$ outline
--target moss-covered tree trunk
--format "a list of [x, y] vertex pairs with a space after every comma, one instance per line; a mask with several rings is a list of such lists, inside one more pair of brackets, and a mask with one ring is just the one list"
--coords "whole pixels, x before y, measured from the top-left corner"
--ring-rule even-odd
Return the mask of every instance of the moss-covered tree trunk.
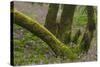
[[62, 42], [66, 44], [70, 42], [70, 37], [71, 39], [70, 35], [71, 37], [71, 30], [73, 19], [74, 14], [75, 10], [75, 7], [77, 6], [73, 5], [63, 5], [63, 11], [61, 17], [60, 23], [58, 29], [58, 36], [57, 36]]
[[27, 16], [16, 10], [12, 10], [12, 13], [11, 13], [14, 19], [14, 21], [13, 22], [19, 25], [24, 28], [26, 28], [26, 29], [40, 38], [49, 45], [50, 48], [55, 52], [57, 56], [65, 57], [65, 58], [73, 60], [73, 59], [77, 58], [76, 53], [73, 53], [71, 49], [70, 48], [66, 46], [61, 42], [49, 31], [43, 26], [41, 25], [36, 21], [32, 19]]
[[49, 7], [48, 11], [45, 22], [45, 27], [51, 32], [55, 35], [56, 35], [57, 31], [57, 25], [56, 20], [59, 7], [59, 4], [50, 4]]
[[93, 36], [94, 31], [96, 27], [95, 24], [96, 26], [94, 15], [94, 11], [93, 6], [88, 6], [86, 7], [87, 9], [87, 13], [88, 21], [85, 32], [82, 39], [81, 44], [80, 42], [81, 47], [81, 51], [84, 52], [88, 52], [90, 46]]

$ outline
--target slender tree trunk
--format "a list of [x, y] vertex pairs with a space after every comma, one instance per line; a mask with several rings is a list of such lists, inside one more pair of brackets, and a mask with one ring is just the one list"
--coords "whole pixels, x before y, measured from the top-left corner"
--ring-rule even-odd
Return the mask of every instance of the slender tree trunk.
[[74, 54], [70, 48], [66, 46], [61, 42], [50, 32], [43, 26], [41, 25], [36, 21], [32, 19], [27, 16], [16, 10], [12, 10], [12, 13], [10, 14], [13, 14], [14, 20], [13, 22], [23, 27], [23, 28], [27, 28], [26, 29], [40, 38], [49, 45], [50, 48], [55, 52], [57, 56], [61, 56], [62, 57], [63, 56], [68, 59], [72, 60], [76, 58], [77, 58], [77, 56], [75, 52]]
[[64, 43], [65, 43], [65, 44], [70, 42], [70, 37], [71, 39], [70, 35], [71, 37], [71, 30], [73, 19], [74, 14], [75, 10], [75, 7], [77, 6], [73, 5], [63, 5], [63, 11], [61, 16], [61, 20], [59, 26], [57, 35], [58, 33], [58, 36], [57, 36], [60, 40], [61, 41]]
[[88, 19], [87, 28], [91, 34], [92, 33], [93, 33], [96, 28], [95, 24], [96, 26], [96, 24], [94, 16], [95, 18], [94, 13], [94, 11], [93, 6], [87, 6], [87, 11]]
[[46, 17], [45, 23], [45, 27], [51, 32], [55, 35], [56, 35], [57, 31], [57, 25], [56, 20], [59, 7], [59, 4], [50, 4], [49, 7], [48, 13]]
[[86, 52], [87, 53], [89, 49], [93, 36], [94, 31], [96, 27], [95, 25], [96, 25], [94, 18], [94, 11], [93, 6], [88, 6], [86, 7], [87, 9], [87, 13], [88, 21], [85, 33], [84, 33], [80, 46], [81, 44], [81, 50], [82, 52]]

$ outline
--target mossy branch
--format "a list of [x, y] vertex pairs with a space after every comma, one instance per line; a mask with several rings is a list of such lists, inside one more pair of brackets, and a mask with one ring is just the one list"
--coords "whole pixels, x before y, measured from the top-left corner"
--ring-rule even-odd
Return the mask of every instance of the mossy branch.
[[68, 59], [72, 60], [76, 58], [77, 58], [77, 56], [75, 52], [74, 54], [70, 48], [66, 46], [60, 41], [49, 31], [43, 26], [38, 23], [38, 22], [34, 20], [22, 13], [14, 9], [14, 10], [11, 11], [11, 13], [14, 19], [13, 23], [14, 21], [14, 23], [19, 25], [24, 28], [28, 30], [32, 33], [33, 33], [40, 38], [50, 46], [52, 50], [56, 53], [57, 56], [61, 56], [62, 58], [62, 56]]

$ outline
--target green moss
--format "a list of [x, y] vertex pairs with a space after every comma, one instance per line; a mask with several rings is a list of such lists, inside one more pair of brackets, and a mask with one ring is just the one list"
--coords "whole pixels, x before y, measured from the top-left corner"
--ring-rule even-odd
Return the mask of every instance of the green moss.
[[77, 54], [76, 53], [72, 51], [73, 50], [68, 47], [64, 46], [63, 46], [60, 48], [64, 51], [61, 52], [63, 53], [65, 58], [72, 60], [78, 59], [77, 58]]
[[36, 21], [23, 14], [16, 10], [15, 12], [14, 10], [14, 20], [15, 18], [14, 22], [19, 25], [25, 28], [36, 35], [37, 36], [47, 43], [51, 48], [58, 56], [62, 54], [65, 55], [67, 55], [67, 58], [72, 59], [76, 57], [74, 54], [75, 53], [72, 53], [71, 49], [68, 49], [70, 48], [66, 46], [61, 42], [49, 31], [43, 26], [41, 25]]

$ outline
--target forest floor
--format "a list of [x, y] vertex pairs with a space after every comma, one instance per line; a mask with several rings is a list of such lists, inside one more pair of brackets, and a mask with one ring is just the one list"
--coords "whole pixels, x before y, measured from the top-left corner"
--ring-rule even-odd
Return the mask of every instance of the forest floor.
[[[14, 24], [14, 33], [13, 31], [14, 37], [14, 61], [15, 65], [29, 65], [33, 64], [31, 65], [40, 64], [45, 64], [60, 63], [65, 63], [69, 61], [67, 60], [65, 60], [58, 57], [55, 57], [52, 51], [48, 45], [39, 38], [35, 36], [36, 35], [30, 33], [30, 32], [25, 29], [21, 28], [21, 27]], [[34, 19], [38, 21], [39, 23], [40, 21], [40, 24], [44, 25], [45, 20], [48, 8], [48, 5], [43, 5], [41, 8], [41, 5], [33, 4], [29, 3], [25, 3], [17, 2], [15, 4], [15, 8], [20, 11], [24, 13]], [[87, 54], [83, 55], [81, 58], [76, 61], [76, 62], [91, 61], [96, 61], [97, 59], [97, 52], [96, 33], [95, 34], [89, 50]]]

